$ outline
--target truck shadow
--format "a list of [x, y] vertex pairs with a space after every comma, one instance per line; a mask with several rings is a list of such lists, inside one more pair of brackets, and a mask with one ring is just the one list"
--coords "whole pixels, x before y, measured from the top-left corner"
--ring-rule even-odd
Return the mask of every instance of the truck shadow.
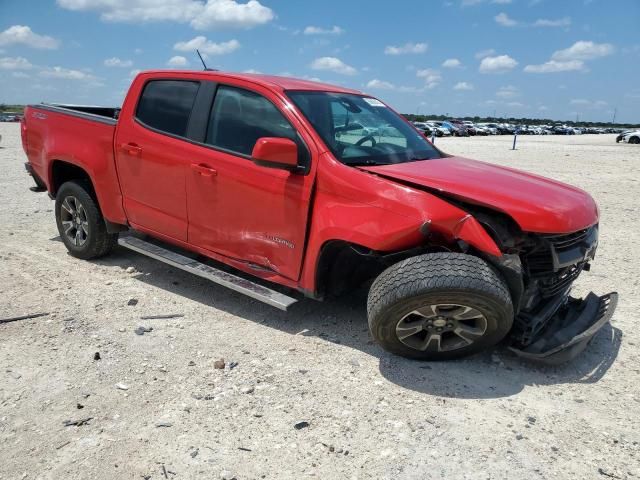
[[[542, 385], [596, 383], [605, 375], [617, 357], [622, 339], [622, 331], [610, 325], [602, 329], [583, 353], [570, 363], [556, 367], [547, 367], [525, 361], [514, 355], [503, 346], [499, 346], [492, 352], [486, 352], [462, 360], [443, 362], [422, 362], [405, 359], [386, 352], [374, 342], [369, 334], [366, 316], [366, 290], [362, 289], [340, 298], [321, 302], [303, 298], [286, 312], [267, 306], [255, 300], [149, 258], [118, 248], [112, 255], [95, 262], [104, 265], [124, 268], [133, 265], [139, 273], [134, 277], [139, 281], [179, 296], [289, 334], [316, 337], [328, 342], [359, 350], [379, 359], [379, 372], [386, 380], [409, 390], [440, 397], [478, 399], [500, 398], [517, 394], [527, 386]], [[339, 368], [350, 368], [357, 374], [357, 366], [350, 364]]]

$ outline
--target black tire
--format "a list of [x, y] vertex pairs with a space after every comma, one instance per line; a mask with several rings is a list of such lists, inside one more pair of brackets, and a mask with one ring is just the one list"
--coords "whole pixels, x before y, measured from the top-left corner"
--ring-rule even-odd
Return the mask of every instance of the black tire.
[[[118, 234], [108, 234], [105, 222], [91, 188], [87, 182], [79, 181], [70, 181], [63, 184], [58, 190], [56, 197], [55, 208], [56, 222], [61, 239], [72, 256], [86, 260], [103, 256], [109, 253], [116, 246]], [[70, 206], [79, 213], [75, 216], [67, 210]], [[76, 235], [79, 230], [81, 238], [76, 241]], [[66, 230], [72, 222], [71, 232]], [[75, 223], [75, 217], [79, 223]]]
[[628, 143], [633, 144], [639, 144], [640, 142], [640, 137], [638, 137], [634, 136], [629, 139]]
[[[374, 281], [369, 292], [367, 307], [370, 331], [375, 339], [386, 350], [405, 357], [423, 360], [446, 360], [467, 356], [493, 346], [508, 334], [513, 324], [513, 306], [507, 286], [497, 273], [482, 259], [469, 255], [457, 253], [433, 253], [409, 258], [388, 268]], [[423, 329], [401, 340], [396, 329], [404, 328], [400, 335], [413, 329], [421, 328], [420, 321]], [[421, 317], [426, 308], [429, 314], [435, 312], [437, 316]], [[480, 313], [475, 319], [461, 317], [476, 315], [471, 311]], [[438, 337], [437, 344], [431, 345], [432, 337]], [[444, 331], [437, 333], [432, 329], [437, 327]], [[474, 338], [465, 340], [462, 335]], [[418, 316], [417, 309], [424, 309]], [[430, 343], [426, 348], [421, 342]], [[445, 325], [436, 324], [445, 321]], [[425, 339], [420, 338], [424, 332]], [[470, 309], [461, 310], [457, 307]]]

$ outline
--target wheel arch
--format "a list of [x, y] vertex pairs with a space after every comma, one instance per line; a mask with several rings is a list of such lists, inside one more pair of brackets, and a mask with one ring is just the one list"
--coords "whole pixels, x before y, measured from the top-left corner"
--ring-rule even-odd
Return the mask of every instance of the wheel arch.
[[59, 159], [50, 160], [49, 182], [50, 188], [50, 193], [54, 198], [62, 184], [68, 181], [77, 180], [83, 181], [87, 183], [91, 190], [91, 194], [95, 197], [95, 190], [94, 183], [89, 172], [85, 169], [70, 161]]

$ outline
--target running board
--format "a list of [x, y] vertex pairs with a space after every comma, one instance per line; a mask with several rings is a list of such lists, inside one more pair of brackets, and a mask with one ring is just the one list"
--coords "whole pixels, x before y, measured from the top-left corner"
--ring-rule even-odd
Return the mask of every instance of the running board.
[[118, 244], [122, 246], [203, 278], [241, 293], [272, 306], [285, 311], [297, 300], [249, 280], [210, 266], [157, 245], [132, 236], [123, 236], [118, 239]]

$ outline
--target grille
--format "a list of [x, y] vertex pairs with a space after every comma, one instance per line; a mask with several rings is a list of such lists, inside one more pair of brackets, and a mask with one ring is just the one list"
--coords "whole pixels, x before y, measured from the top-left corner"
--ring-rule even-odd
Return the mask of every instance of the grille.
[[568, 249], [582, 242], [587, 237], [589, 233], [589, 229], [585, 229], [579, 231], [568, 234], [554, 235], [541, 235], [541, 237], [547, 240], [558, 250], [563, 250]]
[[558, 270], [554, 270], [554, 257], [553, 252], [559, 253], [568, 251], [589, 240], [591, 228], [567, 234], [546, 234], [540, 235], [538, 245], [522, 257], [532, 280], [537, 280], [540, 293], [543, 298], [549, 298], [559, 293], [571, 284], [579, 275], [587, 262], [583, 259], [573, 265], [567, 266]]
[[559, 293], [573, 282], [580, 274], [584, 266], [584, 262], [573, 266], [565, 268], [559, 272], [541, 280], [539, 284], [540, 291], [543, 298], [551, 297]]

